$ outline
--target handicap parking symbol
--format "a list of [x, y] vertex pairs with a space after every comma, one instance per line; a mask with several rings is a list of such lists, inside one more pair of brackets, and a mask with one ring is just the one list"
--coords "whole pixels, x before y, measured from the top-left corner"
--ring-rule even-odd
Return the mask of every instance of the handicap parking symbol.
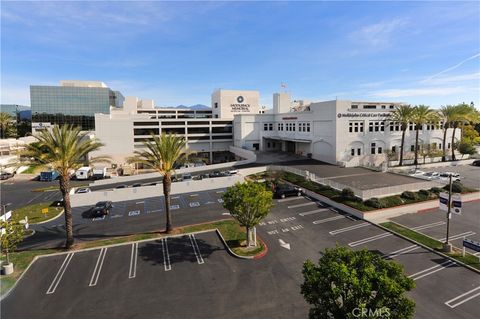
[[191, 207], [196, 207], [200, 206], [200, 203], [198, 202], [190, 202], [189, 205]]
[[218, 201], [219, 203], [223, 203], [225, 201], [221, 198], [219, 198]]
[[171, 205], [170, 208], [171, 210], [175, 210], [180, 208], [180, 206], [178, 205]]

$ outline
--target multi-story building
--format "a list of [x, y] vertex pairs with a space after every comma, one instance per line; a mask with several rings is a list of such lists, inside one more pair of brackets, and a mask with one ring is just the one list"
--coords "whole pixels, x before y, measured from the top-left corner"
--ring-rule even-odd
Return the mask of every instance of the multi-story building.
[[71, 124], [79, 126], [84, 130], [93, 130], [95, 127], [94, 113], [108, 113], [111, 106], [118, 107], [123, 104], [124, 97], [120, 92], [111, 90], [103, 82], [95, 81], [60, 80], [60, 86], [42, 86], [34, 85], [30, 86], [30, 93], [32, 116], [32, 131], [46, 128], [56, 124], [60, 125], [67, 124]]
[[[392, 113], [397, 105], [402, 104], [397, 102], [377, 102], [338, 100], [310, 103], [292, 103], [287, 93], [275, 93], [273, 100], [273, 112], [266, 114], [235, 115], [234, 122], [234, 142], [235, 146], [253, 150], [260, 150], [265, 151], [276, 150], [290, 152], [311, 157], [329, 163], [348, 166], [367, 165], [379, 165], [387, 160], [387, 154], [398, 153], [400, 149], [402, 132], [399, 124], [391, 120]], [[427, 144], [439, 150], [444, 147], [451, 148], [452, 129], [447, 129], [447, 145], [443, 145], [443, 135], [442, 122], [424, 124], [419, 135], [419, 145]], [[407, 129], [405, 141], [405, 153], [413, 152], [415, 148], [415, 128], [412, 122]], [[461, 133], [457, 131], [456, 140], [460, 139]]]

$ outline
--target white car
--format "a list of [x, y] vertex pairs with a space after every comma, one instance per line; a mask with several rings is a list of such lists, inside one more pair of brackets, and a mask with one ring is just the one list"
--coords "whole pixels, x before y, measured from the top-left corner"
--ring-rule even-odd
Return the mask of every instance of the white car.
[[408, 174], [411, 176], [417, 177], [422, 176], [426, 173], [425, 172], [420, 170], [414, 170], [416, 171], [412, 171]]
[[448, 172], [444, 172], [439, 175], [439, 179], [443, 181], [449, 181], [450, 176], [452, 176], [452, 181], [460, 181], [460, 175], [457, 173]]
[[74, 192], [77, 194], [85, 193], [89, 193], [91, 192], [90, 188], [86, 187], [81, 187], [83, 188], [79, 188]]
[[429, 180], [438, 179], [440, 177], [440, 173], [438, 172], [426, 172], [422, 177], [427, 179]]

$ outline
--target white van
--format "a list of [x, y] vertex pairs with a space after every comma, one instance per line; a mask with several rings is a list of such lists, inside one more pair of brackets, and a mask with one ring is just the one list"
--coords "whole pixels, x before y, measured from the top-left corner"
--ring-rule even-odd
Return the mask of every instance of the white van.
[[92, 175], [92, 168], [88, 167], [80, 167], [75, 173], [76, 179], [79, 180], [89, 180]]
[[93, 170], [93, 178], [96, 179], [103, 179], [107, 177], [107, 168], [105, 167], [94, 167]]

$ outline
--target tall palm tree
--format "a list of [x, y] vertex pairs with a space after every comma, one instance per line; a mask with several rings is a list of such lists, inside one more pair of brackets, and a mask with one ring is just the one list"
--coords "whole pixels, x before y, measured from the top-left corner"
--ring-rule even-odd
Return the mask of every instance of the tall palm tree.
[[[73, 221], [70, 198], [70, 172], [83, 166], [85, 159], [90, 152], [100, 149], [103, 145], [98, 140], [89, 138], [85, 132], [81, 132], [81, 128], [70, 125], [65, 125], [61, 127], [55, 126], [51, 130], [45, 130], [34, 136], [37, 141], [28, 145], [24, 155], [30, 158], [30, 162], [38, 164], [48, 165], [59, 173], [59, 183], [60, 189], [63, 199], [64, 213], [65, 217], [66, 243], [65, 245], [67, 249], [71, 248], [74, 242], [73, 231]], [[100, 157], [93, 157], [88, 159], [89, 163], [104, 162], [109, 161], [108, 157], [102, 156]]]
[[415, 126], [416, 133], [415, 138], [415, 150], [414, 165], [418, 164], [419, 139], [419, 132], [421, 128], [422, 130], [423, 125], [429, 122], [437, 120], [437, 114], [434, 110], [429, 108], [429, 106], [419, 105], [414, 107], [412, 115], [412, 119]]
[[479, 121], [479, 114], [477, 110], [472, 105], [464, 104], [459, 104], [454, 107], [454, 118], [452, 122], [453, 131], [451, 141], [451, 157], [453, 161], [456, 160], [455, 151], [455, 139], [456, 129], [466, 123], [474, 123]]
[[447, 138], [447, 132], [448, 128], [450, 128], [455, 119], [455, 107], [451, 105], [446, 105], [448, 106], [443, 106], [440, 108], [439, 115], [440, 117], [443, 121], [443, 126], [442, 157], [442, 162], [446, 162]]
[[400, 123], [401, 127], [402, 134], [400, 152], [399, 162], [399, 166], [402, 166], [403, 164], [404, 145], [405, 141], [405, 134], [409, 124], [412, 120], [412, 118], [413, 108], [409, 105], [399, 105], [401, 106], [396, 106], [395, 110], [392, 115], [392, 120], [396, 122]]
[[9, 128], [11, 125], [13, 118], [9, 113], [5, 112], [0, 112], [0, 138], [2, 138], [2, 139], [7, 137], [7, 132]]
[[163, 133], [159, 136], [152, 135], [152, 140], [144, 143], [146, 149], [134, 151], [134, 156], [127, 160], [131, 163], [139, 163], [154, 169], [163, 175], [163, 191], [165, 199], [166, 223], [166, 232], [169, 233], [172, 231], [172, 226], [170, 208], [171, 177], [174, 170], [175, 163], [183, 160], [186, 155], [185, 147], [186, 143], [184, 138], [175, 134], [167, 134]]

